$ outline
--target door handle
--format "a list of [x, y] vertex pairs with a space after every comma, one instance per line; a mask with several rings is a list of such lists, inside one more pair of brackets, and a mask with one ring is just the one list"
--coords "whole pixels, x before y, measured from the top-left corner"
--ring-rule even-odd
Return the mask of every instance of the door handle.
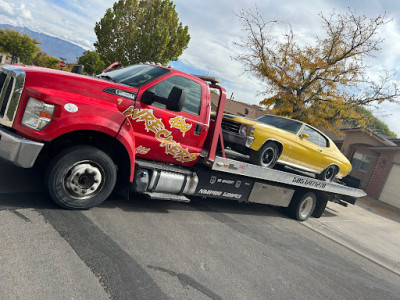
[[200, 124], [196, 124], [196, 126], [194, 132], [195, 135], [200, 135], [202, 129], [202, 125]]

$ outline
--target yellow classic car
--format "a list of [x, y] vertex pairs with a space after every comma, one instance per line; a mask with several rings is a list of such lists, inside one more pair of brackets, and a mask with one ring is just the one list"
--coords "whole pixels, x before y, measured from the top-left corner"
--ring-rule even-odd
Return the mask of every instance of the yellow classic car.
[[250, 156], [250, 162], [254, 164], [270, 168], [274, 167], [276, 163], [303, 171], [314, 173], [316, 178], [328, 181], [332, 181], [335, 177], [340, 178], [345, 177], [351, 170], [351, 164], [328, 137], [315, 128], [305, 123], [292, 119], [271, 115], [264, 115], [255, 120], [251, 120], [246, 118], [225, 114], [222, 123], [222, 128], [224, 145], [240, 153]]

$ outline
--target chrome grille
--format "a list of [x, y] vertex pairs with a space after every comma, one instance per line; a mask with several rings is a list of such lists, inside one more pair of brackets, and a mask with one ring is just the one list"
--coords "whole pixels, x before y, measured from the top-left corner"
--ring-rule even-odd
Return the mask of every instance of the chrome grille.
[[0, 69], [0, 124], [11, 127], [13, 123], [22, 92], [24, 86], [25, 78], [25, 72], [17, 67], [11, 66], [5, 66]]
[[235, 121], [225, 118], [223, 118], [221, 125], [222, 129], [226, 131], [235, 132], [233, 133], [238, 133], [240, 128], [241, 124]]

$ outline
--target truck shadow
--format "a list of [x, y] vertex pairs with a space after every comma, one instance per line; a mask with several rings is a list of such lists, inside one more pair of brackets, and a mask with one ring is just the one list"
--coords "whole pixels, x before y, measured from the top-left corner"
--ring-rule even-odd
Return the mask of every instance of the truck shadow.
[[[199, 210], [211, 213], [216, 212], [223, 213], [265, 216], [285, 217], [282, 213], [270, 206], [255, 204], [248, 204], [222, 199], [210, 199], [192, 198], [190, 203], [185, 203], [148, 199], [144, 196], [131, 194], [129, 201], [115, 192], [107, 200], [97, 208], [101, 209], [118, 208], [128, 212], [137, 212], [168, 213], [172, 210], [184, 210], [188, 211]], [[0, 210], [11, 210], [32, 208], [33, 209], [62, 209], [54, 203], [47, 193], [45, 187], [44, 178], [47, 162], [45, 161], [39, 161], [33, 168], [27, 169], [19, 168], [7, 163], [0, 161]]]
[[32, 168], [28, 169], [19, 168], [0, 160], [0, 210], [9, 210], [25, 208], [41, 209], [42, 208], [57, 208], [56, 204], [50, 199], [45, 190], [44, 177], [46, 162], [40, 161]]
[[273, 217], [279, 217], [288, 218], [282, 209], [266, 205], [250, 203], [240, 203], [235, 201], [223, 199], [203, 199], [199, 197], [192, 197], [190, 202], [186, 203], [170, 201], [149, 199], [141, 195], [134, 195], [128, 200], [116, 195], [112, 195], [109, 199], [99, 206], [99, 208], [118, 208], [126, 212], [136, 212], [165, 213], [169, 213], [169, 211], [202, 211], [208, 213], [222, 213], [244, 215], [264, 216]]

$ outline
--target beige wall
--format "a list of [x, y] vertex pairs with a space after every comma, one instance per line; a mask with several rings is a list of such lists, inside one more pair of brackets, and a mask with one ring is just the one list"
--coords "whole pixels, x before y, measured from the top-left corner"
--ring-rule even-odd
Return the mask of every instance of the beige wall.
[[393, 164], [394, 163], [400, 164], [400, 152], [396, 154], [393, 160]]
[[[251, 119], [255, 119], [265, 114], [265, 113], [260, 106], [256, 105], [252, 105], [237, 101], [229, 99], [227, 99], [225, 104], [224, 111], [225, 113], [246, 117]], [[216, 108], [216, 104], [218, 101], [218, 96], [213, 93], [211, 93], [212, 104], [212, 108], [215, 112]]]
[[382, 146], [382, 143], [377, 140], [373, 137], [367, 132], [362, 132], [358, 131], [354, 132], [346, 131], [346, 137], [341, 148], [341, 152], [346, 156], [348, 156], [352, 150], [350, 146], [355, 146], [352, 144], [363, 144], [371, 146]]

